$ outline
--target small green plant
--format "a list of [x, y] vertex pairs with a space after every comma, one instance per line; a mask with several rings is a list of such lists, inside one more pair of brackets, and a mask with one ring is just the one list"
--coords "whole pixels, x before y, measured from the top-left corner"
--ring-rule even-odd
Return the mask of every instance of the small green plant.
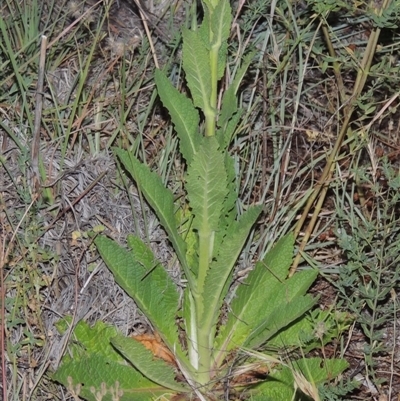
[[[222, 97], [221, 108], [218, 107], [218, 83], [224, 74], [232, 18], [229, 0], [204, 0], [204, 22], [195, 30], [183, 29], [183, 65], [191, 98], [178, 92], [161, 70], [156, 72], [155, 79], [160, 98], [169, 111], [180, 141], [180, 152], [186, 164], [185, 197], [176, 202], [171, 190], [163, 184], [161, 178], [130, 152], [116, 148], [115, 154], [154, 210], [168, 235], [184, 274], [186, 286], [181, 292], [147, 245], [135, 235], [128, 236], [128, 250], [105, 236], [99, 236], [94, 240], [98, 250], [120, 286], [132, 297], [151, 323], [154, 333], [146, 339], [124, 337], [114, 328], [99, 322], [92, 328], [81, 321], [73, 331], [78, 344], [73, 345], [54, 378], [69, 388], [72, 393], [90, 400], [110, 399], [114, 400], [187, 399], [213, 400], [223, 398], [224, 394], [243, 393], [247, 388], [253, 399], [289, 400], [302, 399], [304, 393], [318, 400], [317, 385], [339, 374], [348, 364], [342, 360], [309, 359], [295, 353], [299, 347], [308, 350], [325, 344], [335, 332], [335, 319], [322, 311], [309, 315], [305, 314], [315, 306], [316, 299], [306, 293], [318, 274], [315, 270], [305, 270], [287, 278], [294, 250], [293, 234], [283, 236], [262, 261], [258, 262], [243, 283], [233, 291], [233, 271], [242, 249], [263, 208], [259, 204], [240, 208], [234, 163], [228, 149], [241, 115], [237, 106], [236, 91], [254, 55], [249, 54]], [[281, 349], [290, 354], [290, 363], [284, 363], [279, 353]], [[324, 325], [324, 331], [314, 329], [319, 322]], [[64, 321], [59, 324], [62, 331], [67, 327]], [[270, 353], [262, 353], [267, 344]], [[198, 110], [202, 111], [202, 123]]]
[[[400, 178], [398, 170], [394, 168], [388, 159], [377, 160], [375, 171], [358, 164], [353, 175], [358, 178], [352, 183], [351, 193], [338, 189], [337, 194], [337, 209], [338, 215], [337, 232], [339, 244], [345, 253], [346, 261], [339, 271], [338, 279], [334, 282], [338, 290], [339, 298], [348, 311], [354, 315], [358, 326], [365, 335], [363, 354], [365, 365], [365, 374], [374, 384], [380, 384], [382, 379], [377, 372], [377, 368], [381, 369], [380, 355], [392, 355], [394, 344], [387, 339], [387, 331], [391, 329], [397, 313], [396, 289], [400, 286], [400, 274], [398, 269], [400, 244], [399, 208], [400, 200]], [[360, 205], [354, 202], [354, 194], [364, 188], [365, 199], [360, 197]], [[379, 174], [380, 181], [374, 177]]]

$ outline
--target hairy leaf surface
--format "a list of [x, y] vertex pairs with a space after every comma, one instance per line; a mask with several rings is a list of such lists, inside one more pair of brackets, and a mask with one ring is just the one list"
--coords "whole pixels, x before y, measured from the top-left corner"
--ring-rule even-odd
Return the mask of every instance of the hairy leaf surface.
[[[261, 316], [259, 316], [260, 305], [263, 305], [270, 296], [270, 291], [284, 280], [292, 260], [294, 240], [293, 234], [289, 234], [279, 240], [275, 246], [270, 250], [265, 259], [265, 262], [258, 262], [255, 267], [249, 274], [244, 283], [238, 287], [236, 294], [230, 306], [232, 312], [229, 316], [226, 324], [220, 328], [220, 333], [217, 339], [216, 349], [228, 351], [234, 347], [242, 345], [251, 330], [249, 326], [259, 319], [264, 319], [265, 313]], [[268, 269], [266, 264], [268, 261]]]
[[[125, 359], [116, 350], [111, 344], [111, 339], [119, 333], [115, 327], [98, 322], [92, 327], [82, 321], [75, 326], [73, 334], [74, 341], [69, 344], [69, 352], [63, 357], [61, 365], [57, 371], [52, 377], [57, 381], [63, 384], [66, 388], [70, 388], [70, 380], [74, 389], [81, 383], [84, 383], [79, 392], [80, 397], [92, 401], [98, 400], [89, 388], [93, 387], [99, 393], [103, 387], [107, 392], [103, 399], [113, 401], [112, 391], [116, 392], [116, 387], [124, 393], [119, 399], [123, 401], [129, 401], [133, 399], [141, 401], [149, 401], [158, 396], [165, 393], [166, 389], [147, 379], [137, 370], [126, 363]], [[61, 332], [65, 332], [69, 323], [61, 320], [58, 325]]]
[[176, 221], [174, 215], [174, 201], [172, 192], [167, 188], [163, 184], [160, 177], [128, 152], [120, 149], [115, 149], [115, 152], [125, 167], [132, 176], [145, 196], [148, 202], [155, 212], [165, 230], [167, 231], [169, 238], [173, 246], [191, 287], [195, 292], [196, 288], [186, 259], [186, 244], [179, 234], [176, 225]]
[[275, 305], [275, 308], [266, 315], [265, 314], [265, 319], [259, 326], [254, 328], [245, 341], [244, 346], [250, 348], [255, 349], [262, 345], [279, 331], [292, 323], [302, 316], [314, 306], [316, 302], [316, 299], [310, 296], [298, 296], [293, 299], [285, 302], [280, 305]]
[[122, 392], [118, 399], [120, 401], [151, 401], [166, 394], [166, 389], [147, 379], [131, 366], [127, 365], [123, 365], [116, 362], [107, 360], [104, 356], [97, 354], [91, 354], [78, 360], [72, 360], [62, 364], [52, 378], [61, 383], [68, 389], [71, 381], [73, 388], [81, 384], [79, 392], [80, 397], [90, 401], [98, 401], [99, 399], [96, 393], [107, 392], [102, 398], [102, 401], [112, 401], [116, 399], [116, 391]]
[[201, 138], [199, 131], [199, 122], [200, 120], [198, 112], [189, 98], [179, 92], [164, 75], [161, 71], [157, 70], [155, 72], [155, 80], [157, 87], [158, 93], [164, 105], [168, 110], [171, 116], [172, 121], [179, 138], [180, 148], [182, 155], [188, 164], [192, 162], [193, 155], [198, 149], [200, 144]]
[[227, 195], [227, 177], [224, 166], [224, 155], [218, 148], [218, 143], [214, 137], [204, 137], [203, 142], [199, 150], [195, 155], [193, 159], [193, 163], [189, 166], [186, 187], [191, 208], [194, 215], [193, 227], [197, 230], [208, 231], [214, 231], [218, 229], [222, 209], [225, 198]]
[[227, 234], [232, 232], [233, 228], [232, 226], [236, 220], [237, 215], [236, 204], [238, 198], [237, 193], [236, 175], [233, 158], [228, 154], [230, 153], [225, 153], [225, 170], [227, 174], [227, 195], [223, 204], [220, 220], [219, 227], [215, 234], [213, 258], [217, 258], [221, 245], [222, 245]]
[[262, 211], [262, 206], [255, 206], [249, 208], [241, 217], [239, 221], [235, 221], [232, 225], [229, 233], [220, 247], [220, 250], [216, 260], [211, 263], [211, 266], [206, 278], [204, 294], [206, 305], [203, 321], [204, 324], [208, 320], [214, 327], [219, 315], [223, 300], [226, 294], [228, 287], [226, 283], [232, 272], [238, 257], [250, 232], [250, 231]]
[[117, 283], [133, 298], [144, 314], [148, 317], [152, 324], [164, 339], [170, 349], [179, 348], [179, 343], [176, 325], [170, 323], [174, 322], [178, 308], [179, 296], [175, 285], [163, 267], [157, 262], [155, 262], [154, 257], [144, 244], [139, 243], [140, 239], [130, 237], [131, 246], [135, 242], [135, 252], [129, 252], [114, 241], [104, 236], [100, 236], [95, 239], [95, 243], [103, 259], [113, 274]]
[[230, 4], [228, 1], [219, 1], [216, 6], [211, 19], [211, 28], [213, 35], [211, 44], [212, 48], [216, 48], [218, 51], [218, 58], [217, 81], [224, 75], [226, 63], [227, 45], [227, 41], [228, 37], [229, 37], [232, 19], [232, 12]]
[[189, 388], [177, 382], [175, 379], [176, 374], [174, 368], [162, 360], [156, 357], [141, 343], [131, 338], [122, 335], [118, 335], [111, 340], [111, 341], [115, 348], [141, 372], [146, 377], [156, 383], [169, 389], [179, 392], [186, 392], [191, 390]]
[[195, 106], [205, 110], [210, 109], [211, 85], [211, 69], [210, 65], [209, 54], [205, 46], [198, 33], [184, 28], [182, 33], [183, 37], [183, 66], [186, 74], [186, 78], [193, 100]]

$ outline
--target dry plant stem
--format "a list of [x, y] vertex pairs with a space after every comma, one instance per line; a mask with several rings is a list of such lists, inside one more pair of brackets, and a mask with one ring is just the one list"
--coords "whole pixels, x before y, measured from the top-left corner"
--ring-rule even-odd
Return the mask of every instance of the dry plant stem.
[[46, 55], [47, 37], [42, 35], [39, 63], [38, 76], [37, 88], [36, 93], [36, 104], [35, 113], [34, 130], [31, 151], [31, 164], [33, 172], [32, 182], [33, 192], [38, 192], [40, 189], [40, 182], [41, 182], [39, 170], [39, 161], [40, 139], [41, 120], [42, 116], [43, 100], [43, 91], [44, 75]]
[[[289, 273], [289, 277], [294, 274], [302, 257], [302, 253], [306, 246], [315, 226], [316, 221], [326, 196], [327, 190], [334, 171], [334, 164], [340, 150], [351, 120], [352, 115], [356, 107], [356, 102], [364, 87], [372, 63], [381, 29], [376, 27], [371, 33], [357, 76], [352, 95], [349, 100], [349, 102], [344, 108], [345, 119], [342, 125], [339, 135], [329, 156], [321, 177], [308, 200], [301, 217], [295, 229], [295, 237], [297, 238], [311, 208], [318, 196], [319, 198], [311, 219], [306, 229], [297, 254]], [[389, 6], [391, 0], [385, 0], [379, 12], [381, 15], [383, 10]]]
[[2, 390], [3, 395], [2, 400], [7, 401], [7, 383], [5, 365], [5, 329], [6, 331], [5, 322], [5, 288], [4, 269], [6, 261], [5, 240], [5, 235], [2, 236], [4, 237], [0, 239], [0, 318], [1, 322], [0, 327], [1, 331], [0, 336], [1, 365], [2, 375]]
[[145, 16], [144, 12], [143, 12], [141, 7], [139, 7], [139, 12], [142, 19], [143, 25], [145, 29], [149, 42], [154, 61], [156, 68], [159, 68], [159, 65], [155, 49], [152, 39]]
[[72, 203], [71, 203], [59, 213], [49, 225], [45, 227], [43, 234], [53, 227], [58, 220], [63, 216], [78, 202], [89, 193], [98, 182], [105, 176], [106, 172], [102, 172], [83, 192], [74, 199]]

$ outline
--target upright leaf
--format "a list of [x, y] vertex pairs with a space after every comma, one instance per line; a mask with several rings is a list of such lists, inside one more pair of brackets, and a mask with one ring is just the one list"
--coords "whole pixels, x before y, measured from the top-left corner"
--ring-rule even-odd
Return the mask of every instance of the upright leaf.
[[[311, 309], [315, 304], [317, 300], [309, 295], [304, 296], [298, 296], [290, 300], [281, 301], [280, 304], [268, 309], [264, 316], [264, 321], [251, 331], [243, 345], [249, 348], [256, 349], [265, 343], [281, 330], [293, 323]], [[263, 313], [262, 309], [259, 313]]]
[[157, 87], [158, 93], [164, 105], [168, 110], [171, 116], [172, 121], [179, 138], [180, 150], [187, 163], [190, 164], [192, 160], [193, 155], [198, 149], [201, 139], [199, 132], [199, 116], [198, 112], [193, 105], [191, 100], [177, 90], [164, 75], [161, 71], [156, 70], [155, 75], [155, 80]]
[[236, 203], [238, 198], [237, 191], [236, 175], [233, 158], [232, 158], [227, 151], [225, 154], [225, 170], [227, 174], [228, 192], [224, 202], [221, 214], [220, 222], [218, 231], [215, 234], [214, 248], [213, 257], [216, 258], [218, 254], [220, 246], [224, 241], [226, 235], [233, 230], [232, 226], [234, 223], [237, 216]]
[[272, 306], [282, 289], [282, 285], [292, 261], [293, 255], [294, 238], [292, 232], [279, 240], [275, 246], [266, 256], [263, 262], [257, 263], [255, 267], [249, 274], [244, 283], [238, 287], [236, 294], [230, 306], [231, 312], [229, 314], [227, 323], [220, 328], [220, 332], [216, 340], [216, 349], [221, 350], [217, 359], [222, 361], [227, 352], [236, 347], [242, 346], [248, 336], [251, 332], [252, 328], [256, 327], [273, 311]]
[[127, 170], [135, 180], [138, 186], [143, 193], [147, 201], [154, 210], [162, 225], [167, 232], [170, 240], [174, 248], [189, 283], [193, 291], [196, 291], [196, 286], [186, 260], [186, 245], [177, 230], [174, 214], [174, 202], [173, 195], [169, 189], [165, 187], [157, 173], [151, 172], [149, 168], [138, 160], [128, 152], [120, 149], [115, 149], [115, 152]]
[[[179, 300], [179, 296], [174, 283], [163, 267], [155, 260], [153, 255], [147, 248], [143, 242], [141, 246], [138, 244], [139, 239], [130, 238], [130, 242], [136, 241], [136, 246], [135, 253], [128, 251], [113, 241], [104, 236], [100, 236], [95, 239], [95, 243], [99, 251], [101, 256], [113, 274], [117, 283], [133, 298], [141, 310], [149, 319], [157, 331], [162, 337], [170, 349], [179, 348], [179, 342], [178, 338], [177, 327], [170, 323], [175, 321]], [[163, 305], [162, 309], [159, 305]]]
[[200, 148], [188, 170], [186, 189], [194, 217], [193, 226], [195, 230], [210, 231], [214, 231], [218, 229], [222, 209], [227, 193], [227, 177], [224, 165], [224, 155], [218, 148], [218, 143], [214, 137], [204, 137]]
[[227, 281], [233, 269], [252, 227], [262, 211], [262, 206], [255, 206], [248, 209], [241, 217], [239, 221], [235, 221], [232, 225], [229, 233], [220, 247], [220, 250], [216, 260], [211, 263], [211, 266], [206, 278], [204, 293], [204, 298], [207, 305], [205, 309], [203, 320], [203, 324], [208, 325], [210, 328], [215, 325], [219, 315], [223, 300], [226, 294], [223, 290], [228, 290]]
[[218, 81], [223, 75], [225, 70], [227, 49], [227, 40], [229, 37], [231, 27], [232, 19], [232, 12], [231, 7], [229, 1], [219, 1], [216, 6], [212, 14], [211, 21], [212, 38], [211, 43], [211, 47], [218, 51], [218, 61], [217, 77]]
[[187, 29], [183, 29], [183, 66], [186, 74], [186, 78], [193, 100], [195, 106], [200, 108], [205, 111], [210, 109], [211, 85], [211, 70], [209, 58], [209, 53], [205, 45], [197, 31], [190, 31]]
[[[240, 69], [236, 72], [233, 80], [228, 89], [224, 92], [222, 100], [222, 106], [218, 123], [220, 127], [224, 127], [234, 116], [237, 111], [237, 103], [236, 94], [242, 81], [245, 74], [249, 66], [253, 60], [255, 55], [255, 51], [252, 51], [245, 56], [242, 62]], [[224, 144], [227, 146], [230, 142], [232, 134], [230, 134], [225, 136], [226, 140]]]

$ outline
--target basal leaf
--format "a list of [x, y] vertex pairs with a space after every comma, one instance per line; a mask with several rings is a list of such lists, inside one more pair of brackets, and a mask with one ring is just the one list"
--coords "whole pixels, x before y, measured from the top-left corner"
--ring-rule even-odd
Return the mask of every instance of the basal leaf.
[[138, 186], [145, 196], [147, 201], [155, 212], [165, 230], [167, 231], [169, 239], [173, 246], [186, 276], [186, 278], [191, 286], [192, 290], [195, 290], [195, 284], [193, 278], [186, 260], [186, 245], [177, 230], [174, 214], [174, 201], [172, 192], [167, 188], [163, 184], [160, 177], [128, 152], [120, 149], [115, 149], [115, 152], [127, 170], [135, 180]]
[[[72, 337], [74, 341], [69, 346], [69, 352], [63, 357], [63, 361], [67, 361], [70, 359], [79, 359], [82, 354], [100, 354], [109, 360], [111, 360], [122, 363], [124, 359], [117, 353], [110, 343], [111, 338], [117, 335], [118, 331], [114, 326], [108, 325], [100, 321], [91, 327], [85, 321], [79, 321], [73, 331]], [[64, 334], [70, 326], [72, 319], [69, 315], [57, 322], [56, 326], [60, 333]]]
[[186, 78], [193, 100], [195, 106], [198, 107], [204, 111], [211, 109], [210, 103], [211, 93], [211, 70], [209, 57], [209, 53], [206, 48], [203, 41], [197, 31], [190, 31], [187, 29], [183, 29], [183, 49], [182, 53], [183, 61], [183, 67], [186, 74]]
[[[92, 327], [81, 320], [76, 326], [73, 332], [72, 339], [68, 346], [69, 352], [62, 358], [61, 365], [52, 377], [67, 388], [73, 387], [76, 391], [76, 386], [81, 384], [79, 393], [79, 397], [92, 401], [98, 400], [92, 392], [91, 386], [98, 392], [103, 388], [106, 393], [102, 399], [111, 401], [115, 399], [112, 395], [113, 390], [115, 395], [116, 388], [123, 392], [119, 400], [128, 401], [133, 399], [141, 401], [149, 401], [166, 392], [166, 389], [159, 386], [147, 379], [137, 370], [128, 364], [118, 351], [111, 345], [111, 339], [119, 334], [115, 327], [98, 322]], [[63, 333], [70, 323], [66, 318], [56, 324], [58, 328]]]
[[305, 296], [297, 296], [292, 300], [276, 306], [272, 311], [265, 316], [265, 320], [257, 327], [255, 327], [249, 335], [244, 344], [245, 347], [253, 349], [257, 348], [263, 344], [282, 329], [294, 322], [312, 308], [316, 304], [316, 299], [307, 295]]
[[323, 383], [336, 377], [349, 367], [349, 365], [347, 361], [343, 359], [333, 359], [311, 358], [303, 358], [292, 362], [292, 366], [295, 371], [300, 373], [310, 382], [318, 385]]
[[279, 348], [288, 347], [301, 347], [302, 351], [306, 354], [317, 347], [321, 347], [321, 344], [326, 344], [330, 342], [334, 339], [340, 337], [343, 332], [348, 330], [353, 320], [348, 313], [339, 313], [338, 311], [326, 310], [321, 310], [317, 308], [303, 318], [286, 328], [277, 335], [268, 341], [268, 345]]
[[226, 324], [220, 328], [220, 332], [216, 341], [216, 349], [221, 350], [220, 358], [224, 358], [225, 352], [229, 352], [233, 348], [242, 346], [247, 337], [250, 333], [252, 328], [256, 327], [273, 311], [278, 300], [280, 291], [284, 291], [283, 282], [286, 276], [292, 260], [294, 241], [293, 234], [289, 234], [279, 240], [272, 250], [265, 257], [264, 262], [260, 262], [256, 264], [255, 268], [251, 271], [243, 284], [239, 286], [230, 306], [231, 312], [228, 316], [228, 320]]
[[191, 208], [194, 215], [193, 228], [200, 231], [209, 232], [217, 230], [219, 226], [219, 222], [224, 201], [227, 194], [227, 178], [224, 166], [224, 155], [218, 148], [218, 143], [214, 137], [204, 137], [203, 142], [199, 150], [194, 156], [192, 164], [188, 168], [187, 182], [186, 187]]
[[158, 93], [164, 105], [168, 110], [171, 116], [172, 121], [179, 138], [180, 144], [180, 150], [187, 163], [190, 164], [194, 153], [198, 150], [201, 138], [199, 131], [199, 116], [198, 112], [192, 104], [191, 100], [177, 90], [164, 75], [161, 71], [156, 70], [155, 75], [155, 80], [157, 87]]
[[253, 206], [248, 209], [241, 217], [239, 221], [234, 222], [229, 233], [220, 247], [220, 250], [216, 260], [211, 263], [211, 266], [206, 278], [204, 293], [203, 297], [205, 301], [204, 316], [202, 320], [204, 324], [215, 325], [218, 318], [224, 297], [228, 288], [226, 284], [240, 253], [249, 234], [251, 229], [262, 211], [262, 206]]
[[[294, 276], [282, 282], [275, 281], [275, 285], [269, 287], [271, 292], [266, 296], [260, 296], [260, 305], [259, 310], [254, 309], [254, 315], [243, 315], [244, 321], [251, 322], [252, 331], [248, 338], [261, 337], [254, 342], [267, 340], [279, 330], [295, 320], [313, 306], [316, 301], [314, 298], [307, 299], [303, 296], [308, 290], [312, 283], [314, 282], [318, 272], [314, 270], [306, 270], [295, 274]], [[270, 277], [269, 282], [274, 282]], [[281, 313], [278, 309], [282, 309]]]
[[194, 300], [192, 295], [187, 286], [184, 291], [183, 303], [182, 312], [183, 321], [184, 321], [187, 344], [188, 354], [191, 365], [197, 369], [198, 365], [199, 355], [198, 349], [197, 328], [197, 323], [196, 308]]
[[293, 233], [290, 233], [279, 239], [275, 246], [267, 253], [263, 261], [265, 268], [271, 272], [276, 277], [282, 280], [286, 277], [289, 269], [292, 263], [293, 258], [294, 242], [294, 238]]
[[320, 385], [327, 381], [336, 377], [348, 367], [348, 363], [345, 360], [335, 359], [307, 358], [290, 361], [289, 366], [284, 366], [270, 373], [264, 382], [254, 387], [251, 392], [251, 400], [256, 401], [285, 401], [289, 400], [298, 401], [305, 401], [311, 399], [299, 390], [295, 395], [295, 389], [301, 387], [295, 385], [295, 376], [300, 374], [304, 377], [303, 384], [305, 379], [312, 385]]
[[103, 394], [101, 401], [113, 401], [117, 399], [120, 401], [151, 401], [166, 394], [166, 389], [147, 379], [143, 375], [130, 365], [126, 363], [122, 364], [112, 360], [107, 359], [104, 355], [98, 354], [88, 354], [80, 359], [74, 359], [62, 364], [52, 378], [61, 383], [67, 388], [72, 389], [79, 394], [79, 397], [90, 401], [99, 401], [99, 394]]
[[295, 392], [293, 375], [291, 370], [287, 367], [283, 367], [273, 372], [270, 373], [265, 381], [255, 387], [251, 392], [251, 401], [287, 401], [291, 400], [296, 401], [300, 401], [300, 398], [294, 398], [294, 394]]
[[[170, 349], [179, 348], [179, 343], [176, 325], [170, 322], [174, 322], [178, 308], [179, 296], [175, 285], [162, 266], [158, 263], [154, 261], [154, 257], [149, 255], [148, 250], [144, 249], [145, 245], [140, 246], [138, 240], [131, 237], [130, 242], [136, 241], [135, 253], [128, 251], [113, 241], [104, 236], [99, 236], [94, 240], [101, 256], [113, 274], [117, 283], [133, 298], [141, 310], [148, 318], [167, 344]], [[159, 305], [163, 305], [162, 309]]]
[[191, 390], [182, 384], [178, 383], [175, 379], [176, 373], [173, 366], [169, 365], [161, 359], [155, 357], [151, 351], [146, 348], [143, 344], [136, 340], [122, 335], [118, 335], [111, 340], [111, 341], [117, 350], [129, 361], [133, 364], [135, 368], [141, 372], [147, 378], [165, 388], [179, 392], [187, 392]]

